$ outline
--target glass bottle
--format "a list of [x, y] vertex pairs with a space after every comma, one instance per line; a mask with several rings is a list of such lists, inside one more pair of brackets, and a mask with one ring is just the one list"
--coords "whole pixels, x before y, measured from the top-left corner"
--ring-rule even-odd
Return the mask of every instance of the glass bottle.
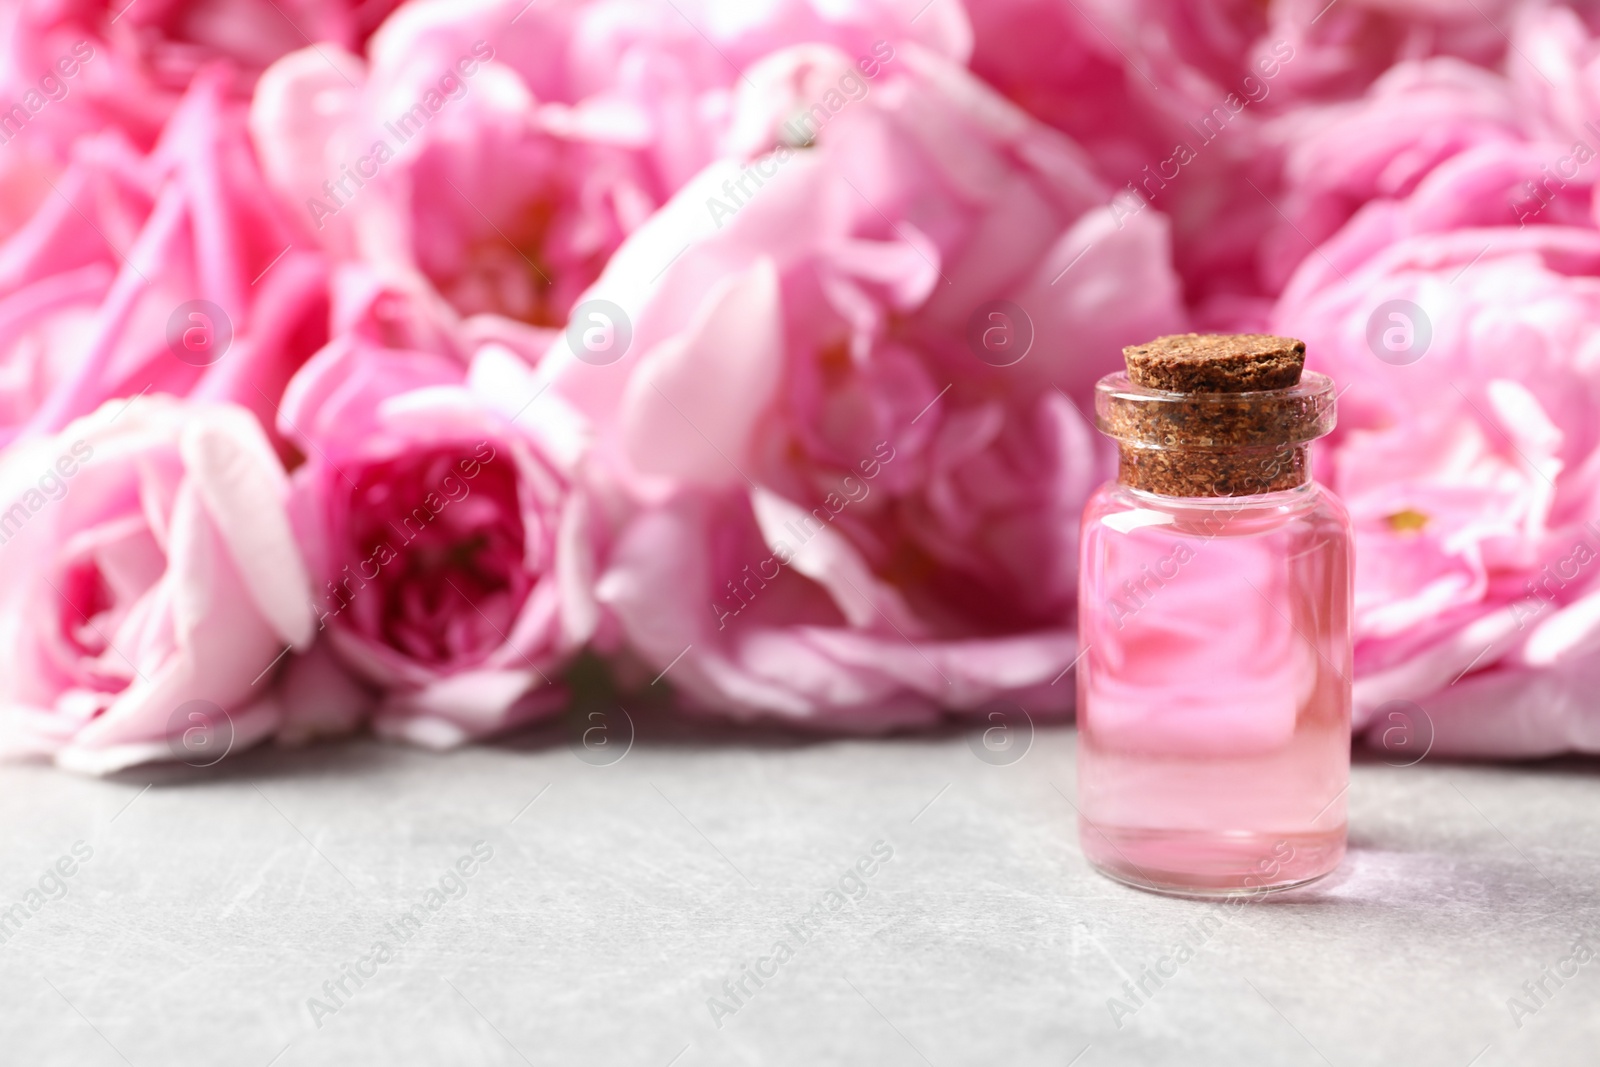
[[1333, 429], [1335, 392], [1328, 377], [1294, 368], [1286, 386], [1261, 389], [1262, 377], [1241, 370], [1238, 384], [1229, 379], [1229, 352], [1304, 346], [1287, 338], [1185, 336], [1151, 343], [1201, 351], [1142, 377], [1132, 348], [1128, 372], [1109, 375], [1096, 386], [1096, 422], [1119, 445], [1119, 479], [1100, 488], [1085, 510], [1081, 542], [1078, 779], [1080, 841], [1090, 863], [1114, 879], [1150, 890], [1201, 897], [1252, 894], [1305, 884], [1334, 870], [1345, 852], [1350, 727], [1352, 535], [1347, 512], [1335, 497], [1309, 477], [1308, 444]]

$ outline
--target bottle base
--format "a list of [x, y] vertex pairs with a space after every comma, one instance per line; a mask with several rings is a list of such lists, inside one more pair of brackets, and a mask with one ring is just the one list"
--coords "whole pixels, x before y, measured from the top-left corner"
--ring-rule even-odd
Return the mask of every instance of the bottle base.
[[1323, 878], [1337, 868], [1346, 850], [1346, 829], [1342, 825], [1327, 831], [1277, 834], [1248, 831], [1204, 831], [1136, 829], [1092, 825], [1080, 818], [1080, 839], [1086, 859], [1103, 875], [1132, 887], [1166, 895], [1210, 899], [1263, 895], [1301, 887]]

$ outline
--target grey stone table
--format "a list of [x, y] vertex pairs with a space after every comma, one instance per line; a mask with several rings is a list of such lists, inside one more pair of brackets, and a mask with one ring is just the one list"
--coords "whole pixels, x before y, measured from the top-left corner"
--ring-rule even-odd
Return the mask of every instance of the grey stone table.
[[638, 1067], [854, 1063], [878, 1065], [1387, 1064], [1448, 1067], [1600, 1063], [1600, 960], [1573, 961], [1574, 940], [1600, 947], [1600, 764], [1575, 760], [1516, 766], [1358, 761], [1350, 795], [1352, 851], [1343, 869], [1318, 886], [1243, 907], [1163, 899], [1117, 885], [1090, 872], [1076, 846], [1072, 729], [1040, 729], [1024, 755], [1005, 766], [980, 761], [966, 733], [860, 741], [749, 733], [640, 716], [631, 750], [615, 724], [610, 748], [573, 746], [564, 726], [442, 756], [364, 740], [291, 752], [269, 749], [234, 755], [211, 769], [146, 768], [110, 781], [83, 780], [37, 766], [0, 768], [0, 909], [21, 903], [0, 944], [0, 1063], [33, 1065], [610, 1064]]

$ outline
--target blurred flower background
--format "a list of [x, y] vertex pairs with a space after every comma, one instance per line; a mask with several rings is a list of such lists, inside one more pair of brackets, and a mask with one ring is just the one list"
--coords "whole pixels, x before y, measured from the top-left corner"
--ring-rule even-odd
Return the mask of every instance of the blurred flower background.
[[1402, 719], [1438, 753], [1512, 758], [1600, 748], [1600, 44], [1600, 5], [1497, 0], [370, 0], [358, 3], [287, 0], [6, 0], [0, 15], [0, 752], [95, 772], [178, 755], [198, 723], [236, 745], [374, 731], [436, 747], [488, 736], [561, 710], [575, 665], [604, 663], [620, 687], [672, 691], [686, 710], [860, 732], [931, 724], [1010, 700], [1038, 717], [1071, 715], [1078, 512], [1113, 460], [1086, 417], [1093, 381], [1119, 365], [1121, 346], [1186, 329], [1297, 335], [1341, 390], [1339, 429], [1317, 453], [1318, 475], [1350, 505], [1358, 533], [1356, 729], [1377, 742]]

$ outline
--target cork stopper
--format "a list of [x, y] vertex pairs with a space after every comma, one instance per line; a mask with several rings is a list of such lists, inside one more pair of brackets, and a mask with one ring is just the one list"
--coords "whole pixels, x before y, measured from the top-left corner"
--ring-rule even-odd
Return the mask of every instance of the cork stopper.
[[1309, 443], [1334, 428], [1333, 381], [1316, 372], [1303, 372], [1305, 345], [1297, 339], [1256, 334], [1230, 335], [1185, 334], [1166, 337], [1124, 349], [1128, 371], [1107, 376], [1096, 385], [1096, 412], [1098, 428], [1119, 442], [1119, 481], [1133, 488], [1176, 497], [1230, 497], [1254, 495], [1294, 488], [1309, 481]]
[[1185, 393], [1262, 391], [1290, 388], [1299, 381], [1304, 364], [1305, 344], [1296, 339], [1263, 334], [1241, 334], [1227, 335], [1190, 333], [1164, 336], [1141, 345], [1123, 348], [1129, 378], [1137, 385], [1154, 390]]

